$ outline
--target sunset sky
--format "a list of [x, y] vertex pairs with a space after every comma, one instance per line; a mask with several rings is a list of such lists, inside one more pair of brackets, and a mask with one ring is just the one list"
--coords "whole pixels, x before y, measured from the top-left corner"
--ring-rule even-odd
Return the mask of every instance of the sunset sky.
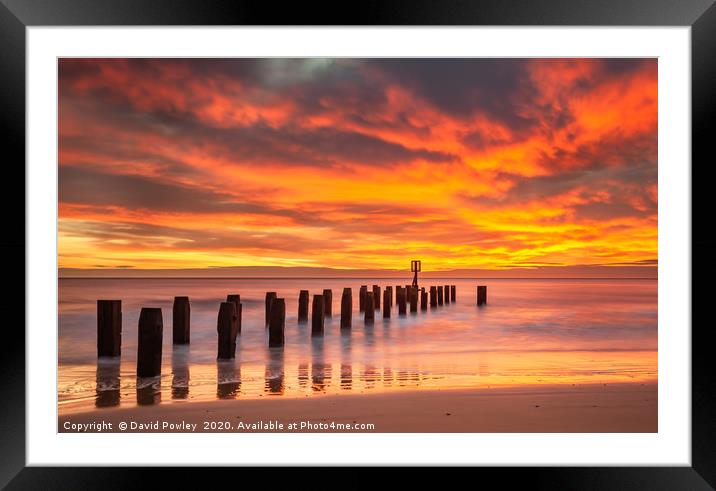
[[362, 269], [407, 269], [410, 259], [422, 259], [425, 269], [500, 269], [573, 265], [653, 266], [657, 259], [657, 61], [633, 59], [63, 59], [59, 61], [59, 267], [64, 268], [132, 268], [173, 269], [230, 266], [301, 266]]

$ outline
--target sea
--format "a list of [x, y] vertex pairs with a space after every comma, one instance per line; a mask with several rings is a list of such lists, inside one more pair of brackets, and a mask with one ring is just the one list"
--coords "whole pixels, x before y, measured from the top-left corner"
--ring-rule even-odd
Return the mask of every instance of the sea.
[[[382, 309], [375, 312], [375, 322], [365, 322], [358, 301], [360, 285], [385, 287], [401, 285], [410, 284], [412, 278], [272, 278], [268, 279], [188, 278], [63, 278], [59, 280], [58, 331], [58, 409], [59, 415], [115, 406], [121, 407], [263, 397], [320, 397], [327, 394], [422, 390], [513, 388], [540, 386], [653, 382], [657, 380], [657, 279], [505, 279], [425, 278], [418, 286], [456, 285], [456, 302], [401, 316], [393, 303], [389, 320], [383, 318]], [[138, 322], [141, 307], [160, 307], [163, 315], [162, 369], [159, 377], [141, 378], [136, 377]], [[97, 358], [97, 299], [113, 299], [122, 301], [122, 334], [121, 357]], [[229, 294], [241, 294], [242, 324], [234, 360], [217, 360], [217, 319], [219, 307]], [[332, 289], [332, 316], [325, 319], [324, 336], [312, 337], [310, 322], [298, 322], [298, 295], [303, 288], [313, 295]], [[269, 349], [265, 315], [265, 294], [272, 290], [286, 302], [285, 347]], [[189, 296], [191, 308], [191, 342], [187, 345], [172, 345], [172, 305], [174, 296]], [[340, 329], [341, 293], [346, 286], [353, 290], [352, 329]], [[477, 306], [477, 285], [487, 285], [487, 304]]]

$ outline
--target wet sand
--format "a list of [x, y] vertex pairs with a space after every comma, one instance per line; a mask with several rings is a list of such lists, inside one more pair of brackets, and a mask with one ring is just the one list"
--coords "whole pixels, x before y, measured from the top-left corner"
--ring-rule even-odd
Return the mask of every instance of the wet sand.
[[[569, 385], [509, 388], [429, 390], [405, 390], [382, 393], [358, 393], [331, 395], [317, 395], [301, 398], [281, 396], [206, 402], [180, 402], [124, 408], [99, 408], [92, 411], [61, 415], [58, 420], [58, 432], [95, 431], [98, 423], [104, 423], [102, 432], [123, 432], [119, 428], [120, 423], [146, 425], [140, 429], [127, 428], [126, 432], [265, 432], [269, 431], [288, 432], [459, 432], [658, 432], [657, 383], [623, 384]], [[347, 428], [356, 425], [373, 424], [373, 428]]]

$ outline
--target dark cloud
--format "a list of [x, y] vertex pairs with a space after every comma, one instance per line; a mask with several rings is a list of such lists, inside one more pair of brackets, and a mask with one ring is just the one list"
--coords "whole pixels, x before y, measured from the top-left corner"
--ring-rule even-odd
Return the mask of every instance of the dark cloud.
[[648, 163], [655, 167], [657, 156], [657, 135], [653, 133], [639, 133], [633, 136], [625, 137], [617, 130], [598, 140], [579, 145], [574, 149], [568, 149], [558, 146], [553, 147], [549, 154], [544, 153], [538, 161], [540, 166], [551, 171], [569, 171], [574, 168], [593, 169], [625, 165], [632, 168], [639, 167], [644, 163]]
[[641, 70], [656, 70], [658, 65], [658, 59], [654, 58], [603, 58], [601, 61], [605, 75], [618, 76], [626, 76]]
[[[59, 145], [63, 152], [78, 152], [91, 162], [102, 163], [112, 166], [124, 165], [129, 163], [136, 164], [148, 164], [156, 170], [166, 175], [190, 177], [194, 177], [204, 174], [201, 170], [178, 160], [169, 157], [157, 151], [143, 151], [134, 139], [124, 139], [118, 136], [59, 135]], [[61, 155], [60, 158], [61, 164], [67, 164]], [[72, 161], [77, 162], [78, 157], [74, 157]]]
[[293, 215], [292, 211], [276, 210], [251, 202], [241, 202], [231, 195], [169, 182], [162, 182], [162, 178], [142, 176], [104, 173], [83, 168], [64, 165], [59, 167], [59, 198], [62, 203], [98, 206], [120, 206], [131, 210], [142, 209], [177, 212], [218, 213], [266, 213]]
[[174, 144], [188, 149], [200, 147], [210, 155], [239, 163], [254, 163], [330, 167], [351, 163], [375, 166], [398, 165], [417, 160], [433, 162], [451, 162], [457, 159], [455, 155], [422, 149], [413, 149], [368, 134], [328, 127], [304, 128], [294, 124], [276, 127], [259, 122], [250, 126], [219, 127], [200, 121], [194, 113], [166, 108], [156, 109], [151, 112], [137, 112], [128, 100], [100, 99], [94, 107], [85, 101], [79, 102], [82, 113], [86, 116], [120, 130], [114, 135], [101, 138], [79, 136], [61, 137], [62, 148], [90, 151], [120, 159], [137, 157], [150, 162], [154, 161], [175, 166], [180, 170], [188, 170], [174, 160], [168, 161], [160, 156], [146, 153], [137, 155], [136, 144], [138, 138], [150, 138], [171, 139]]
[[265, 126], [254, 126], [246, 129], [207, 129], [193, 133], [195, 137], [211, 143], [215, 149], [223, 153], [223, 156], [244, 162], [277, 163], [329, 167], [351, 162], [366, 165], [393, 166], [420, 159], [432, 162], [451, 162], [457, 157], [444, 153], [425, 150], [413, 150], [399, 144], [388, 142], [377, 137], [329, 128], [320, 128], [309, 130], [293, 127], [285, 127], [277, 129]]
[[105, 243], [118, 240], [122, 241], [122, 247], [147, 248], [154, 250], [180, 248], [184, 250], [262, 250], [298, 253], [326, 246], [320, 238], [312, 240], [286, 234], [272, 233], [268, 235], [243, 231], [232, 231], [228, 229], [206, 230], [195, 230], [149, 224], [129, 222], [105, 222], [82, 220], [63, 223], [63, 234], [75, 235]]
[[[596, 202], [578, 205], [574, 205], [573, 209], [576, 217], [582, 220], [595, 221], [599, 221], [625, 217], [635, 217], [643, 215], [648, 216], [657, 210], [651, 209], [643, 211], [636, 210], [630, 203], [619, 202]], [[615, 199], [619, 200], [619, 196]]]
[[[461, 198], [466, 206], [484, 206], [496, 209], [505, 206], [518, 206], [525, 203], [558, 199], [563, 195], [576, 190], [581, 190], [574, 198], [580, 198], [585, 202], [564, 205], [573, 212], [572, 219], [597, 220], [628, 216], [637, 217], [646, 217], [655, 214], [657, 210], [657, 204], [650, 192], [650, 187], [657, 184], [657, 168], [653, 163], [642, 163], [629, 166], [574, 170], [545, 176], [529, 177], [509, 177], [514, 183], [509, 192], [499, 197], [473, 197], [465, 196]], [[566, 220], [567, 216], [559, 216], [551, 219], [543, 219], [544, 224], [550, 221], [559, 222]]]
[[532, 125], [536, 122], [522, 115], [516, 104], [524, 95], [533, 91], [528, 76], [526, 59], [438, 58], [434, 59], [416, 58], [414, 59], [387, 59], [371, 60], [369, 64], [378, 68], [389, 80], [408, 88], [446, 113], [468, 118], [478, 113], [484, 113], [496, 120], [506, 123], [515, 130], [520, 130]]

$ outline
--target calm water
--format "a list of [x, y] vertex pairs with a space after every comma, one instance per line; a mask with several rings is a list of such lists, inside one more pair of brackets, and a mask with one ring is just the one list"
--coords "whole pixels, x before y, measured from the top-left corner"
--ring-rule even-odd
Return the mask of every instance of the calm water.
[[[457, 302], [400, 318], [394, 305], [391, 319], [384, 321], [379, 311], [372, 326], [363, 324], [363, 314], [358, 312], [359, 285], [394, 285], [410, 281], [373, 279], [62, 279], [59, 283], [59, 409], [61, 414], [97, 407], [272, 396], [301, 397], [352, 391], [363, 392], [444, 388], [655, 381], [657, 376], [657, 282], [653, 280], [427, 280], [420, 286], [457, 284]], [[162, 307], [164, 322], [162, 377], [144, 380], [136, 378], [137, 321], [141, 307]], [[123, 320], [121, 360], [96, 360], [96, 299], [122, 299]], [[242, 329], [234, 361], [216, 362], [218, 305], [229, 293], [240, 293], [243, 306]], [[297, 323], [298, 291], [303, 288], [320, 294], [325, 287], [333, 290], [333, 317], [326, 319], [324, 338], [310, 338], [310, 323]], [[275, 291], [286, 300], [286, 344], [283, 350], [269, 349], [264, 321], [264, 292]], [[189, 295], [191, 302], [191, 346], [172, 346], [172, 300], [177, 295]], [[340, 298], [343, 287], [353, 287], [353, 329], [346, 334], [340, 331]], [[479, 308], [475, 306], [477, 284], [488, 284], [488, 305]]]

